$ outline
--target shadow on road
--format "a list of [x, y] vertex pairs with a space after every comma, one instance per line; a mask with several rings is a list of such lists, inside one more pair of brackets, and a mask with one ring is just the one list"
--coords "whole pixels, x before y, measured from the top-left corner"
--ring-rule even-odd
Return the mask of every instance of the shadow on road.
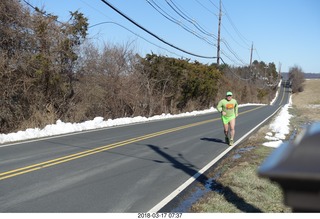
[[205, 138], [201, 138], [200, 140], [207, 141], [211, 142], [222, 143], [226, 144], [223, 140], [215, 138], [211, 138], [203, 137]]
[[[181, 170], [193, 178], [204, 186], [208, 185], [206, 184], [210, 179], [205, 175], [199, 173], [196, 167], [192, 164], [187, 162], [185, 163], [180, 162], [178, 159], [165, 152], [159, 147], [151, 144], [147, 144], [147, 146], [167, 160], [175, 168]], [[245, 212], [262, 212], [261, 210], [254, 206], [248, 203], [242, 198], [237, 195], [230, 187], [223, 185], [211, 179], [211, 183], [210, 190], [214, 192], [217, 192], [223, 195], [227, 201], [237, 207], [240, 211]], [[220, 142], [220, 139], [208, 139], [211, 141], [216, 141]], [[183, 158], [183, 154], [178, 154], [179, 158]], [[163, 210], [166, 211], [170, 207], [164, 207]], [[200, 139], [203, 140], [208, 140], [206, 139]]]

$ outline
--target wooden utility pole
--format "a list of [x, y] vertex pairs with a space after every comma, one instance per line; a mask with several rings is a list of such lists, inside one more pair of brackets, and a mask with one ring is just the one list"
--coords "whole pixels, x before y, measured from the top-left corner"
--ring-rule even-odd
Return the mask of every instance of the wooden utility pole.
[[279, 68], [278, 66], [279, 70], [278, 75], [278, 79], [281, 79], [281, 70], [282, 64], [283, 63], [279, 62]]
[[222, 6], [221, 0], [220, 1], [219, 17], [218, 32], [218, 37], [217, 41], [218, 39], [217, 46], [217, 64], [219, 67], [220, 61], [220, 36], [221, 20], [222, 13], [221, 8], [221, 4]]
[[253, 47], [253, 41], [252, 43], [250, 57], [250, 69], [252, 65], [252, 61]]

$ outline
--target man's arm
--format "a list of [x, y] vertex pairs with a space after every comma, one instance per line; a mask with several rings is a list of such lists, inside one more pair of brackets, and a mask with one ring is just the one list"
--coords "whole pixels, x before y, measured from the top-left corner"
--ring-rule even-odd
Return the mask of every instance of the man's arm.
[[235, 115], [238, 116], [238, 104], [236, 100], [234, 111], [235, 111]]
[[222, 110], [222, 104], [223, 106], [222, 100], [220, 101], [219, 102], [217, 106], [217, 109], [221, 114]]

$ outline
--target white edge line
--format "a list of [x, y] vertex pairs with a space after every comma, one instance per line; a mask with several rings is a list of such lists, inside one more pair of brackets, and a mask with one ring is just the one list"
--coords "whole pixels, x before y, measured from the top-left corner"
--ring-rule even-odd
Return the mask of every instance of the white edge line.
[[277, 113], [282, 106], [279, 106], [277, 110], [272, 114], [247, 133], [247, 134], [243, 136], [235, 142], [234, 146], [229, 147], [218, 156], [210, 162], [204, 167], [191, 177], [184, 183], [175, 190], [170, 194], [151, 209], [147, 212], [150, 213], [155, 213], [157, 212], [167, 204], [180, 193], [186, 188], [200, 176], [218, 161], [226, 154], [245, 138], [262, 125], [266, 121]]

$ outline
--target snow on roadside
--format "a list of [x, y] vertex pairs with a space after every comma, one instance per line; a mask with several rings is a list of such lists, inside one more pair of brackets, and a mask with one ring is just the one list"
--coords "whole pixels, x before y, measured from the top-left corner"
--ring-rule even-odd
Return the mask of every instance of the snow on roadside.
[[280, 146], [286, 138], [286, 137], [290, 132], [290, 120], [292, 116], [289, 112], [289, 110], [288, 109], [292, 107], [292, 98], [290, 95], [289, 102], [289, 103], [284, 106], [274, 120], [269, 126], [270, 132], [267, 132], [265, 138], [269, 141], [264, 143], [263, 144], [263, 145], [269, 147], [273, 147], [275, 148]]
[[[136, 123], [147, 122], [156, 120], [176, 118], [193, 116], [215, 112], [217, 112], [216, 108], [211, 107], [210, 109], [199, 111], [188, 112], [180, 114], [175, 115], [167, 114], [157, 115], [149, 118], [140, 116], [105, 120], [101, 117], [97, 117], [92, 120], [81, 123], [65, 123], [59, 120], [54, 124], [47, 125], [44, 129], [35, 128], [30, 128], [23, 131], [19, 131], [14, 133], [4, 134], [0, 134], [0, 144], [39, 138], [83, 131], [96, 129]], [[266, 138], [270, 141], [263, 144], [266, 146], [276, 147], [281, 144], [283, 139], [285, 139], [285, 135], [289, 133], [289, 121], [290, 117], [288, 113], [288, 109], [291, 105], [291, 97], [290, 99], [290, 103], [284, 106], [281, 111], [279, 115], [275, 120], [270, 126], [271, 132], [267, 133]], [[255, 104], [249, 103], [239, 105], [239, 107], [242, 107], [250, 105], [266, 105], [264, 104]], [[270, 102], [271, 106], [277, 98], [279, 92], [277, 92], [274, 99]], [[277, 86], [279, 87], [281, 84], [281, 80]], [[273, 137], [273, 133], [275, 134]]]
[[[19, 141], [38, 138], [47, 137], [64, 134], [83, 131], [116, 126], [137, 123], [152, 121], [156, 120], [165, 119], [184, 117], [193, 116], [215, 112], [217, 112], [216, 108], [211, 107], [210, 109], [199, 111], [188, 112], [175, 115], [167, 114], [157, 115], [149, 118], [140, 116], [105, 120], [101, 117], [97, 117], [92, 120], [81, 123], [65, 123], [60, 120], [57, 121], [56, 124], [47, 125], [45, 128], [41, 129], [37, 128], [27, 129], [24, 131], [19, 131], [14, 133], [4, 134], [0, 134], [0, 144]], [[242, 104], [238, 106], [241, 107], [251, 105], [265, 105], [263, 104], [252, 104]]]

